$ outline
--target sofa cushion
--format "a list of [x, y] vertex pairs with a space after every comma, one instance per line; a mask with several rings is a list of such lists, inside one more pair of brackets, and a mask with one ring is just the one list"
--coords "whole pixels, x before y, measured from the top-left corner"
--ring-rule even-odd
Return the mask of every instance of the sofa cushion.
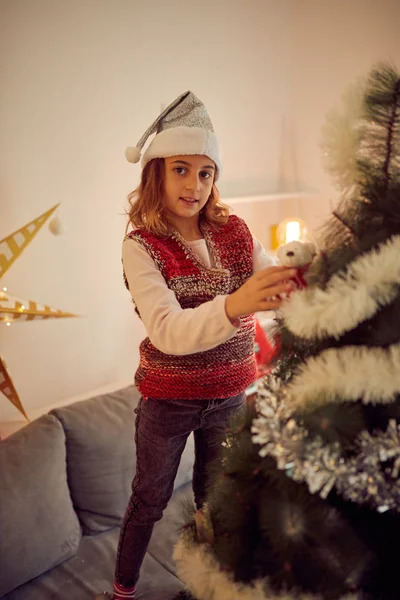
[[67, 484], [65, 436], [59, 421], [53, 416], [45, 415], [0, 443], [0, 472], [1, 476], [0, 495], [0, 597], [15, 588], [57, 565], [75, 554], [81, 538], [79, 522], [73, 508]]
[[121, 390], [82, 401], [51, 411], [61, 422], [65, 432], [67, 443], [67, 471], [72, 500], [82, 525], [83, 534], [92, 534], [104, 531], [119, 524], [124, 514], [129, 499], [131, 482], [135, 472], [134, 429], [134, 410], [139, 400], [139, 395], [133, 386]]
[[[131, 491], [131, 485], [135, 472], [135, 453], [134, 434], [135, 416], [134, 411], [141, 397], [133, 385], [123, 389], [86, 400], [52, 411], [61, 422], [65, 431], [67, 443], [67, 467], [71, 496], [85, 534], [99, 533], [120, 524], [126, 509]], [[184, 452], [175, 483], [175, 489], [191, 480], [194, 455], [192, 438], [190, 439]]]

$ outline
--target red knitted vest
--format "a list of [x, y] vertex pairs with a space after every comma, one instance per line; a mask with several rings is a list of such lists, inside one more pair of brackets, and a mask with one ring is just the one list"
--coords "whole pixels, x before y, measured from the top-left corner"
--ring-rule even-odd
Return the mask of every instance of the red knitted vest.
[[[140, 345], [140, 362], [135, 377], [135, 384], [143, 396], [158, 399], [214, 399], [231, 397], [243, 392], [256, 378], [256, 365], [254, 351], [254, 315], [240, 318], [240, 329], [232, 338], [211, 350], [180, 356], [165, 354], [153, 346], [148, 337]], [[228, 294], [238, 289], [253, 273], [253, 243], [252, 236], [245, 223], [239, 217], [231, 215], [226, 225], [218, 230], [203, 224], [202, 230], [215, 264], [215, 268], [207, 268], [177, 233], [161, 238], [140, 229], [132, 231], [128, 236], [141, 244], [148, 252], [161, 272], [168, 286], [175, 294], [182, 308], [194, 308], [218, 295]]]

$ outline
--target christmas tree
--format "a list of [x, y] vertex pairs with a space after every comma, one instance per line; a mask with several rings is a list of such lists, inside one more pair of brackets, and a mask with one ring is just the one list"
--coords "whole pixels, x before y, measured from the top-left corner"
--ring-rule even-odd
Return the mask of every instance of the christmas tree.
[[388, 600], [400, 599], [400, 581], [397, 570], [400, 529], [400, 230], [400, 77], [392, 65], [380, 64], [345, 96], [344, 110], [331, 114], [325, 128], [325, 154], [330, 160], [328, 168], [341, 188], [337, 207], [322, 230], [319, 254], [308, 273], [308, 288], [294, 292], [283, 307], [278, 320], [280, 351], [275, 369], [261, 384], [253, 413], [240, 418], [227, 433], [222, 461], [217, 468], [206, 506], [189, 520], [174, 551], [179, 575], [195, 600], [268, 600], [272, 599], [333, 600], [339, 599]]

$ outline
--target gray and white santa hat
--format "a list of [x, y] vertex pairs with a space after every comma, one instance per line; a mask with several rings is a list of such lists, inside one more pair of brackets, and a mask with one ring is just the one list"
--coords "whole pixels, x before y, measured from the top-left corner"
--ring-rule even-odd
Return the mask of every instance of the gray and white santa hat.
[[127, 160], [132, 163], [139, 162], [143, 148], [150, 135], [157, 133], [143, 154], [141, 163], [143, 168], [151, 159], [169, 157], [179, 155], [204, 155], [213, 160], [216, 165], [215, 179], [218, 179], [221, 168], [219, 145], [217, 138], [214, 132], [211, 120], [204, 105], [190, 90], [181, 95], [166, 108], [145, 132], [135, 147], [127, 147], [125, 154]]

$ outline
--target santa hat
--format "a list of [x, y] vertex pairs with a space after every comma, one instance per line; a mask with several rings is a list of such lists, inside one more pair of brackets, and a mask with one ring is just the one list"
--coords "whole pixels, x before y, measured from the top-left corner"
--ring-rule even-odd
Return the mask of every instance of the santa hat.
[[202, 103], [191, 91], [187, 91], [179, 97], [166, 108], [146, 131], [140, 139], [135, 147], [127, 147], [125, 154], [127, 160], [132, 163], [139, 162], [143, 148], [149, 136], [156, 133], [143, 155], [141, 163], [143, 168], [151, 159], [169, 157], [179, 155], [204, 155], [213, 160], [216, 165], [215, 179], [217, 179], [221, 169], [221, 164], [218, 141], [213, 129], [212, 123], [206, 109]]

